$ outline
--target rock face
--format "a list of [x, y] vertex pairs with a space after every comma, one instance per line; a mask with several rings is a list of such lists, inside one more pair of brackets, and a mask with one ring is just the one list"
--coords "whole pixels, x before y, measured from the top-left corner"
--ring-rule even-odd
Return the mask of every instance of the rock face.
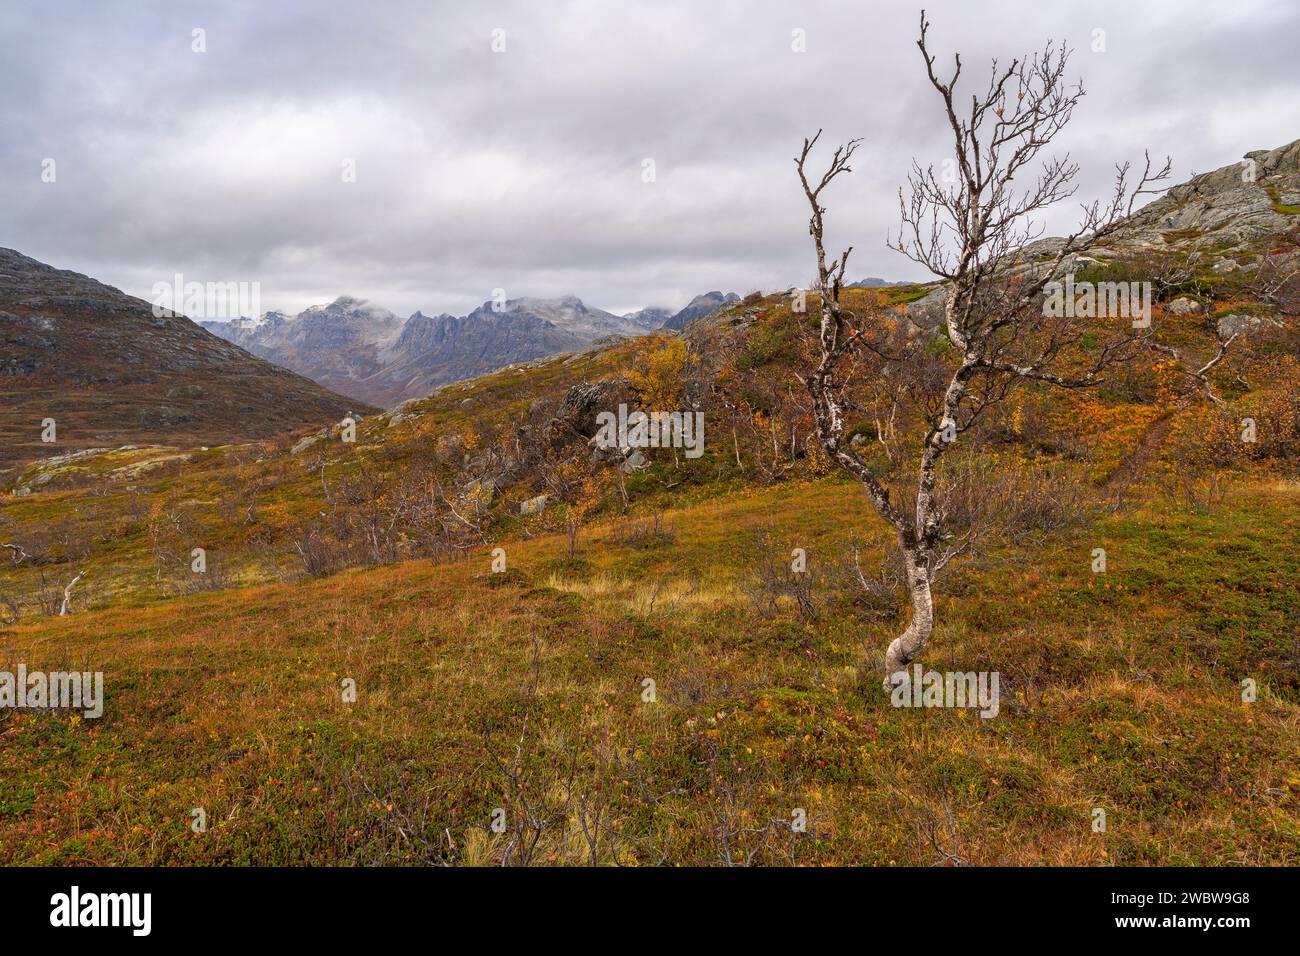
[[905, 305], [903, 311], [909, 323], [908, 330], [909, 337], [925, 331], [938, 328], [944, 319], [948, 293], [947, 287], [940, 286], [920, 299]]
[[655, 328], [649, 315], [640, 313], [620, 316], [589, 307], [574, 296], [555, 299], [521, 298], [498, 304], [487, 302], [466, 316], [412, 314], [406, 321], [365, 301], [343, 297], [327, 306], [316, 306], [291, 319], [271, 312], [257, 325], [247, 329], [232, 323], [205, 323], [206, 327], [267, 359], [371, 404], [386, 406], [425, 395], [441, 385], [543, 357], [579, 350], [603, 338], [639, 336]]
[[571, 386], [561, 401], [558, 408], [546, 427], [547, 433], [553, 443], [575, 435], [585, 439], [593, 439], [598, 430], [597, 417], [601, 411], [614, 411], [620, 403], [627, 403], [635, 400], [628, 380], [617, 378], [593, 382], [583, 382]]
[[646, 469], [650, 464], [649, 459], [639, 450], [631, 450], [619, 467], [624, 473], [631, 474]]
[[[151, 304], [77, 273], [57, 269], [9, 249], [0, 249], [0, 467], [90, 447], [129, 444], [216, 444], [265, 438], [335, 419], [358, 405], [209, 333], [183, 316], [170, 313], [155, 315]], [[44, 419], [55, 419], [55, 442], [41, 442]]]
[[276, 364], [302, 374], [331, 389], [364, 401], [365, 396], [356, 384], [381, 371], [386, 364], [384, 357], [402, 332], [403, 322], [394, 314], [360, 299], [341, 297], [327, 305], [313, 306], [292, 319], [280, 313], [268, 313], [259, 324], [249, 327], [227, 322], [202, 322], [205, 328]]
[[546, 494], [542, 494], [526, 500], [520, 503], [520, 515], [524, 516], [542, 512], [546, 507], [550, 497]]
[[[1106, 258], [1137, 253], [1199, 250], [1209, 268], [1219, 274], [1236, 271], [1273, 245], [1279, 236], [1300, 236], [1300, 139], [1280, 148], [1248, 152], [1240, 161], [1189, 179], [1133, 214], [1105, 243], [1071, 259], [1077, 269]], [[937, 286], [934, 292], [901, 308], [910, 323], [909, 334], [933, 333], [942, 325], [946, 286]], [[1064, 240], [1044, 237], [1019, 249], [1013, 270], [1032, 271], [1040, 258], [1056, 253]], [[1179, 298], [1166, 306], [1170, 313], [1180, 315], [1202, 310], [1204, 306], [1191, 298]]]
[[1195, 300], [1185, 297], [1179, 297], [1168, 303], [1165, 310], [1170, 314], [1180, 316], [1189, 315], [1202, 310], [1203, 306]]
[[1118, 242], [1168, 246], [1193, 237], [1205, 243], [1239, 245], [1286, 233], [1300, 226], [1300, 216], [1286, 210], [1300, 207], [1300, 140], [1272, 150], [1257, 150], [1246, 154], [1239, 162], [1194, 177], [1187, 182], [1173, 187], [1164, 195], [1137, 212], [1120, 233]]
[[1229, 313], [1218, 317], [1214, 322], [1219, 335], [1224, 338], [1232, 336], [1245, 331], [1253, 331], [1266, 326], [1281, 327], [1277, 320], [1262, 316], [1246, 313]]
[[723, 307], [739, 300], [739, 296], [735, 293], [724, 294], [719, 291], [713, 291], [695, 297], [687, 306], [663, 323], [662, 328], [674, 330], [683, 330], [687, 324], [697, 319], [708, 315]]

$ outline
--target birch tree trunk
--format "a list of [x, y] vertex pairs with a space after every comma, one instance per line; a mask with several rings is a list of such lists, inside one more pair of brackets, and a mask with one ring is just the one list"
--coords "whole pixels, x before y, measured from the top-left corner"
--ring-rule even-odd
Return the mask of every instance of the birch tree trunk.
[[890, 643], [886, 652], [884, 670], [884, 689], [890, 690], [893, 675], [906, 669], [924, 650], [932, 634], [933, 622], [932, 574], [930, 568], [929, 555], [918, 545], [904, 543], [902, 547], [911, 606], [911, 619], [905, 631]]

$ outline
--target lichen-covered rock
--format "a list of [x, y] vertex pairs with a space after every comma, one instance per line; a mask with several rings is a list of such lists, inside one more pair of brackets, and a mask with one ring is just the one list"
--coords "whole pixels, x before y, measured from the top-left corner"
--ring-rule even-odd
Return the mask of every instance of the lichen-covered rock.
[[1240, 161], [1194, 177], [1185, 183], [1176, 186], [1135, 214], [1119, 233], [1123, 241], [1162, 245], [1179, 244], [1192, 235], [1204, 244], [1242, 244], [1284, 233], [1296, 225], [1296, 218], [1276, 209], [1276, 198], [1300, 189], [1300, 140], [1272, 150], [1258, 150], [1247, 153]]
[[542, 512], [547, 506], [549, 499], [548, 494], [542, 494], [535, 497], [521, 502], [520, 507], [520, 516], [530, 515]]
[[628, 474], [637, 472], [645, 469], [650, 466], [650, 461], [640, 450], [633, 450], [624, 460], [620, 466], [620, 470]]
[[493, 502], [498, 492], [499, 484], [496, 479], [489, 478], [482, 480], [475, 479], [466, 484], [461, 492], [460, 497], [466, 499], [475, 499], [486, 505]]
[[603, 411], [616, 412], [619, 404], [632, 402], [633, 396], [629, 384], [625, 379], [617, 378], [593, 382], [583, 382], [573, 385], [565, 395], [554, 415], [547, 424], [546, 433], [551, 442], [561, 442], [575, 435], [590, 440], [597, 432], [596, 416]]
[[1241, 332], [1250, 332], [1267, 325], [1272, 326], [1279, 324], [1275, 321], [1263, 316], [1245, 313], [1228, 313], [1216, 319], [1216, 328], [1221, 337], [1226, 338]]
[[300, 454], [318, 442], [322, 436], [321, 432], [316, 434], [308, 435], [301, 439], [290, 449], [290, 453], [294, 455]]
[[[915, 330], [924, 331], [939, 329], [944, 322], [948, 291], [946, 286], [940, 286], [922, 298], [904, 305], [903, 310], [908, 321]], [[909, 335], [916, 335], [917, 331], [909, 329]]]

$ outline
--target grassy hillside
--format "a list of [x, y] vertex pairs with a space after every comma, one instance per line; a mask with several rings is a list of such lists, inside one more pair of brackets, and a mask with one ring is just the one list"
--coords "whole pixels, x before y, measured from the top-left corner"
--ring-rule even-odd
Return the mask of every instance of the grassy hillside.
[[[0, 542], [17, 542], [29, 558], [0, 567], [0, 621], [56, 611], [66, 582], [82, 571], [73, 610], [211, 589], [320, 575], [347, 567], [423, 557], [445, 558], [494, 541], [540, 533], [633, 510], [677, 506], [739, 488], [761, 488], [825, 475], [830, 467], [813, 445], [810, 408], [792, 373], [807, 364], [815, 313], [793, 314], [786, 296], [752, 297], [690, 327], [682, 337], [656, 335], [500, 370], [360, 421], [355, 442], [344, 442], [338, 426], [263, 442], [202, 448], [161, 442], [39, 462], [18, 471], [0, 512]], [[1185, 377], [1163, 353], [1151, 352], [1099, 389], [1071, 393], [1027, 387], [984, 418], [980, 453], [960, 468], [995, 468], [1035, 483], [1039, 494], [1076, 493], [1088, 503], [1120, 508], [1151, 493], [1175, 493], [1193, 505], [1222, 479], [1293, 476], [1300, 447], [1300, 362], [1295, 345], [1264, 326], [1215, 369], [1215, 386], [1228, 400], [1220, 407], [1189, 395]], [[708, 430], [702, 458], [651, 449], [643, 468], [626, 473], [592, 457], [586, 441], [593, 412], [565, 410], [574, 393], [602, 388], [602, 407], [676, 402], [702, 410]], [[1161, 336], [1199, 363], [1214, 345], [1200, 317], [1161, 315]], [[876, 309], [903, 334], [901, 306], [926, 290], [848, 290], [845, 302], [865, 313]], [[879, 422], [869, 405], [894, 391], [866, 380], [850, 433], [873, 447]], [[926, 376], [952, 358], [945, 338], [925, 343]], [[903, 425], [926, 402], [925, 379], [903, 397]], [[1257, 420], [1259, 440], [1246, 446], [1237, 435], [1244, 416]], [[190, 553], [204, 548], [210, 571], [201, 577], [190, 573]], [[524, 518], [520, 504], [545, 493], [544, 512]], [[895, 480], [905, 468], [878, 455], [882, 475]], [[1001, 489], [1014, 498], [1016, 480]]]
[[[1167, 307], [1189, 289], [1167, 288], [1155, 308], [1161, 349], [1142, 354], [1099, 388], [1065, 393], [1029, 386], [1009, 396], [947, 457], [941, 478], [959, 529], [980, 529], [979, 546], [944, 573], [928, 668], [999, 673], [1001, 712], [895, 709], [878, 688], [883, 649], [907, 620], [886, 527], [818, 451], [806, 398], [793, 375], [810, 361], [816, 306], [796, 314], [787, 295], [751, 296], [685, 329], [508, 368], [362, 420], [352, 442], [336, 427], [205, 449], [170, 441], [24, 465], [1, 499], [0, 668], [103, 670], [108, 698], [103, 718], [0, 709], [0, 863], [324, 863], [1297, 864], [1298, 809], [1300, 349], [1280, 323], [1258, 321], [1213, 371], [1214, 404], [1186, 374], [1214, 352], [1213, 320], [1268, 311], [1232, 276], [1218, 282], [1194, 315]], [[910, 321], [930, 289], [848, 290], [845, 304], [915, 353], [911, 379], [855, 378], [849, 435], [881, 478], [903, 484], [922, 432], [916, 424], [953, 361], [947, 339]], [[593, 415], [620, 405], [702, 411], [708, 435], [700, 458], [654, 448], [639, 462], [591, 448]], [[807, 549], [808, 574], [789, 573], [794, 547]], [[1107, 551], [1107, 572], [1092, 572], [1094, 549]], [[504, 548], [507, 571], [492, 572], [493, 548]], [[876, 448], [889, 432], [902, 459]], [[1090, 267], [1123, 278], [1123, 262]], [[190, 830], [200, 807], [208, 830]]]
[[[0, 715], [0, 863], [488, 863], [653, 863], [1300, 864], [1298, 561], [1297, 484], [1275, 481], [1240, 483], [1208, 511], [1150, 504], [1084, 524], [1037, 547], [993, 551], [966, 567], [940, 598], [940, 626], [927, 660], [934, 666], [1001, 671], [1002, 713], [989, 721], [967, 711], [893, 709], [862, 662], [895, 632], [895, 615], [872, 612], [838, 577], [839, 556], [866, 507], [852, 485], [833, 478], [735, 492], [661, 514], [657, 528], [621, 520], [585, 528], [571, 558], [566, 538], [549, 534], [507, 544], [508, 571], [493, 575], [486, 547], [443, 565], [419, 560], [313, 580], [148, 602], [9, 627], [0, 639], [0, 661], [106, 671], [107, 709], [99, 721], [30, 711]], [[754, 568], [797, 544], [809, 550], [812, 612], [763, 590]], [[1089, 553], [1100, 545], [1111, 555], [1107, 574], [1092, 574]], [[1242, 703], [1240, 680], [1258, 681], [1258, 701]], [[206, 810], [208, 832], [191, 833], [191, 811]], [[1093, 808], [1107, 811], [1106, 833], [1091, 831]], [[342, 702], [342, 679], [356, 680], [356, 703]], [[807, 832], [790, 831], [795, 807], [806, 811]], [[505, 809], [506, 833], [491, 832], [494, 808]], [[644, 702], [644, 678], [656, 680], [656, 701]]]

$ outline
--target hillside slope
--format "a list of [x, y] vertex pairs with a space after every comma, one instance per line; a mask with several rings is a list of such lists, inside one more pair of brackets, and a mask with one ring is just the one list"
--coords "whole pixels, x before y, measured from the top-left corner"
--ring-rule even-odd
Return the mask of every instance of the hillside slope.
[[[578, 300], [519, 300], [499, 313], [486, 305], [470, 318], [379, 315], [387, 330], [372, 347], [379, 362], [399, 352], [427, 358], [427, 362], [393, 362], [372, 375], [388, 395], [433, 391], [361, 422], [353, 443], [323, 424], [257, 444], [195, 452], [180, 432], [147, 431], [149, 446], [47, 462], [10, 473], [0, 487], [26, 498], [7, 497], [0, 539], [18, 544], [29, 557], [8, 567], [0, 592], [17, 616], [46, 612], [62, 584], [87, 571], [75, 606], [330, 572], [359, 563], [384, 563], [423, 555], [442, 559], [486, 543], [664, 502], [678, 503], [740, 486], [758, 487], [825, 474], [827, 465], [814, 444], [812, 410], [795, 376], [815, 355], [816, 294], [799, 314], [786, 294], [717, 295], [683, 328], [579, 346], [559, 328], [587, 311]], [[981, 418], [975, 457], [953, 456], [953, 469], [1000, 468], [1003, 494], [1041, 495], [1114, 509], [1137, 496], [1176, 495], [1194, 504], [1222, 479], [1296, 476], [1300, 444], [1300, 209], [1285, 202], [1300, 185], [1300, 143], [1255, 154], [1255, 181], [1244, 182], [1236, 164], [1192, 179], [1134, 216], [1109, 245], [1074, 261], [1080, 281], [1144, 281], [1152, 284], [1152, 342], [1098, 388], [1067, 392], [1029, 384]], [[921, 377], [898, 385], [857, 378], [847, 435], [856, 448], [875, 449], [880, 429], [897, 420], [904, 458], [919, 439], [916, 425], [953, 356], [940, 326], [944, 290], [933, 285], [858, 287], [845, 289], [844, 306], [889, 336], [889, 348], [914, 352]], [[704, 419], [704, 446], [698, 459], [670, 449], [593, 449], [597, 413], [646, 404], [694, 411]], [[375, 308], [350, 300], [288, 323], [335, 343], [374, 323]], [[510, 358], [492, 347], [501, 336], [517, 345], [540, 327], [539, 351], [563, 353], [508, 365], [481, 377], [435, 387], [430, 367], [459, 377]], [[197, 580], [180, 559], [202, 538], [223, 573]], [[870, 467], [896, 480], [900, 462], [876, 450]], [[1017, 267], [1032, 266], [1051, 239], [1021, 251]], [[602, 313], [587, 316], [586, 335], [604, 330]], [[1248, 418], [1257, 433], [1249, 444], [1239, 434]], [[134, 310], [143, 304], [108, 291]], [[1087, 361], [1077, 349], [1064, 362]], [[1237, 333], [1225, 350], [1225, 329]]]
[[[54, 268], [9, 249], [0, 249], [0, 468], [88, 448], [132, 444], [198, 445], [254, 440], [337, 419], [360, 406], [300, 376], [255, 357], [177, 315], [155, 316], [150, 304], [80, 274]], [[53, 418], [56, 442], [42, 443], [42, 420]]]
[[679, 331], [695, 320], [713, 313], [739, 300], [737, 293], [724, 293], [713, 291], [695, 297], [688, 305], [663, 322], [662, 328]]

